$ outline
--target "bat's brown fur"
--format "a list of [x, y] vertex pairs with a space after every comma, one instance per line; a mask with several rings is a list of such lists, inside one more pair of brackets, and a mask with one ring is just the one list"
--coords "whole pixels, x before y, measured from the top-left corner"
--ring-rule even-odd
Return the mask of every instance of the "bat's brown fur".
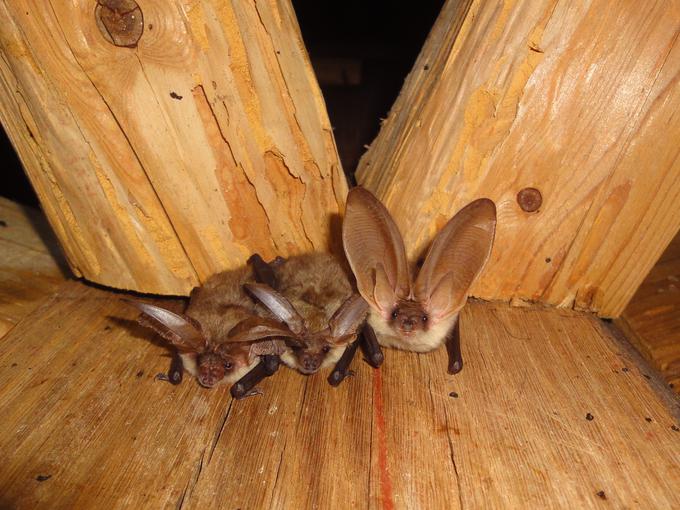
[[[191, 294], [190, 301], [183, 318], [196, 327], [195, 335], [199, 340], [193, 339], [189, 348], [184, 345], [179, 350], [186, 371], [197, 378], [201, 385], [209, 387], [225, 383], [232, 383], [238, 380], [256, 365], [260, 354], [278, 354], [283, 352], [283, 343], [278, 340], [264, 340], [257, 344], [232, 341], [229, 336], [230, 331], [239, 323], [254, 316], [271, 318], [271, 314], [263, 307], [246, 294], [243, 288], [245, 283], [254, 281], [253, 270], [247, 266], [239, 269], [219, 273], [209, 278], [203, 286], [195, 288]], [[167, 327], [145, 314], [139, 321], [144, 325], [151, 326], [165, 338], [178, 347], [184, 342], [177, 335], [168, 331]]]
[[282, 361], [288, 366], [306, 374], [312, 373], [337, 362], [347, 345], [356, 335], [351, 338], [337, 339], [329, 331], [329, 321], [345, 301], [355, 294], [348, 269], [333, 255], [326, 253], [311, 253], [290, 258], [274, 270], [278, 283], [277, 291], [286, 298], [303, 318], [308, 332], [303, 339], [308, 347], [288, 350], [281, 356]]

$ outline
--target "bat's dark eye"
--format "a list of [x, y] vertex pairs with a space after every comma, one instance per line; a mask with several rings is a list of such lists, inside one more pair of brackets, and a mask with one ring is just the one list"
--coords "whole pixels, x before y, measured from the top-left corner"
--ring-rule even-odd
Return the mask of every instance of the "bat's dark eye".
[[423, 315], [421, 319], [423, 323], [425, 323], [429, 320], [428, 319], [427, 315]]
[[393, 319], [396, 319], [398, 316], [398, 310], [394, 310], [391, 315]]
[[230, 362], [225, 362], [224, 364], [224, 368], [227, 370], [231, 370], [233, 368], [233, 364]]
[[328, 353], [330, 350], [330, 346], [328, 345], [324, 345], [322, 348], [322, 352], [324, 353]]

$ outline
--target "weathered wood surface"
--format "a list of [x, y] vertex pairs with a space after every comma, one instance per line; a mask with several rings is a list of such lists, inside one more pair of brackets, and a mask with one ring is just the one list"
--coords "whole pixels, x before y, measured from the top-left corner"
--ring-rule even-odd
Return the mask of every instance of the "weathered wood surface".
[[[680, 199], [680, 79], [680, 3], [657, 0], [645, 3], [644, 13], [636, 2], [546, 0], [517, 2], [451, 0], [445, 5], [378, 137], [359, 163], [358, 181], [382, 198], [402, 229], [412, 256], [421, 252], [447, 218], [473, 199], [486, 196], [498, 204], [497, 248], [472, 294], [480, 297], [520, 302], [535, 301], [595, 311], [602, 316], [618, 316], [680, 226], [677, 204]], [[517, 193], [528, 186], [541, 190], [542, 204], [537, 212], [527, 213], [518, 206]]]
[[423, 355], [388, 350], [384, 367], [379, 371], [355, 361], [356, 375], [336, 390], [327, 385], [324, 373], [305, 378], [285, 369], [261, 385], [265, 395], [232, 402], [226, 387], [207, 391], [188, 379], [177, 388], [153, 378], [168, 365], [167, 351], [132, 321], [137, 313], [117, 300], [119, 296], [70, 281], [0, 340], [0, 506], [12, 508], [345, 508], [575, 507], [596, 509], [606, 501], [615, 507], [673, 508], [680, 506], [680, 434], [677, 420], [597, 318], [581, 313], [472, 302], [463, 310], [461, 330], [466, 367], [458, 376], [447, 376], [445, 349]]
[[197, 1], [139, 0], [144, 29], [135, 48], [119, 47], [108, 42], [97, 27], [94, 1], [52, 2], [22, 0], [0, 3], [0, 119], [14, 145], [76, 275], [109, 286], [163, 294], [188, 294], [192, 287], [219, 270], [239, 265], [253, 252], [274, 256], [328, 248], [334, 217], [341, 208], [347, 189], [321, 94], [308, 61], [293, 10], [288, 1], [205, 0]]
[[671, 385], [676, 393], [680, 393], [680, 235], [677, 235], [655, 265], [631, 300], [618, 322], [630, 340], [645, 358], [660, 371], [667, 383]]
[[4, 335], [46, 298], [54, 292], [65, 279], [68, 272], [56, 241], [44, 217], [37, 211], [29, 207], [21, 206], [0, 196], [0, 338]]

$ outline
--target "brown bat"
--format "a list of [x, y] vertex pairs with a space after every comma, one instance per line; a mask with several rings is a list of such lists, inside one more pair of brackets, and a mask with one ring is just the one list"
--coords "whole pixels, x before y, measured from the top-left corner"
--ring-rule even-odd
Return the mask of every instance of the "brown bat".
[[[139, 302], [129, 301], [142, 312], [139, 323], [152, 328], [175, 347], [179, 354], [171, 366], [169, 380], [176, 384], [180, 382], [182, 367], [197, 379], [202, 386], [209, 388], [222, 383], [233, 383], [258, 366], [259, 356], [276, 355], [285, 349], [280, 339], [296, 337], [284, 324], [271, 318], [266, 310], [252, 300], [243, 290], [243, 284], [254, 279], [251, 267], [246, 267], [235, 270], [223, 272], [213, 276], [201, 287], [192, 290], [189, 306], [184, 314], [178, 314], [157, 306]], [[272, 359], [262, 365], [272, 372]]]
[[[265, 284], [249, 283], [245, 285], [246, 289], [266, 306], [274, 316], [287, 324], [290, 331], [296, 334], [297, 344], [289, 341], [288, 348], [281, 356], [281, 360], [288, 366], [304, 374], [310, 374], [338, 362], [346, 349], [351, 350], [357, 346], [347, 346], [356, 339], [358, 330], [364, 323], [368, 309], [367, 303], [353, 290], [348, 273], [337, 259], [332, 254], [314, 253], [292, 257], [273, 268], [277, 286], [277, 291]], [[346, 366], [343, 370], [338, 384], [346, 374]]]
[[429, 249], [415, 281], [411, 277], [401, 234], [387, 209], [366, 189], [358, 187], [351, 190], [348, 196], [342, 234], [345, 253], [356, 278], [359, 291], [370, 306], [367, 324], [377, 334], [380, 345], [418, 352], [430, 351], [438, 347], [446, 340], [449, 351], [449, 373], [456, 373], [462, 369], [458, 327], [458, 315], [466, 301], [467, 293], [489, 258], [495, 234], [496, 218], [495, 204], [490, 199], [479, 199], [470, 203], [449, 220], [436, 236]]

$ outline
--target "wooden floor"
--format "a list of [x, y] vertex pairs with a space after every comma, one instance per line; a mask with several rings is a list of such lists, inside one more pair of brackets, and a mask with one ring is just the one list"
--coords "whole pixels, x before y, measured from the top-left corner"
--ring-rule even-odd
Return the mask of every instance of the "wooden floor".
[[0, 311], [6, 331], [0, 342], [0, 508], [399, 508], [593, 508], [610, 503], [613, 507], [680, 508], [680, 402], [625, 350], [606, 324], [591, 316], [573, 312], [472, 302], [463, 311], [461, 331], [466, 368], [457, 376], [447, 376], [444, 350], [422, 356], [389, 350], [384, 367], [376, 371], [356, 359], [356, 376], [335, 389], [327, 385], [324, 373], [305, 378], [284, 369], [262, 385], [264, 395], [233, 402], [226, 387], [207, 391], [189, 379], [177, 388], [153, 378], [168, 367], [167, 350], [134, 323], [136, 313], [118, 300], [121, 295], [63, 279], [56, 266], [44, 270], [46, 286], [40, 290], [36, 278], [11, 279], [7, 273], [29, 260], [5, 249], [14, 220], [1, 230], [2, 246], [0, 268]]
[[617, 323], [636, 347], [655, 368], [660, 371], [665, 380], [675, 392], [680, 394], [680, 232], [670, 244], [644, 281], [625, 310], [623, 315]]

